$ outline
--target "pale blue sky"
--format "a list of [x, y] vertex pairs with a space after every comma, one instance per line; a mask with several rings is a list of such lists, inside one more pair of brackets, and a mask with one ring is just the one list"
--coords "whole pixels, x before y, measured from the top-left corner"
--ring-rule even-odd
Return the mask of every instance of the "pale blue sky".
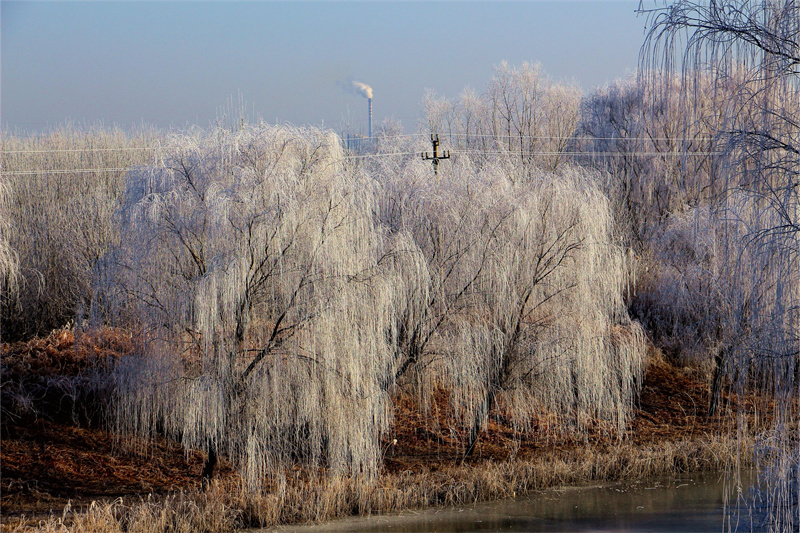
[[366, 100], [343, 90], [336, 82], [357, 79], [374, 87], [374, 124], [390, 116], [400, 119], [406, 130], [414, 130], [425, 88], [454, 99], [467, 85], [481, 92], [498, 62], [539, 61], [555, 79], [574, 80], [586, 91], [635, 70], [646, 21], [635, 13], [639, 0], [613, 1], [422, 2], [214, 2], [202, 1], [144, 2], [53, 2], [1, 0], [0, 7], [0, 119], [5, 127], [35, 129], [65, 121], [116, 124], [124, 127], [144, 123], [161, 127], [210, 124], [225, 108], [228, 100], [245, 100], [250, 118], [340, 128], [344, 120], [359, 128], [366, 122]]

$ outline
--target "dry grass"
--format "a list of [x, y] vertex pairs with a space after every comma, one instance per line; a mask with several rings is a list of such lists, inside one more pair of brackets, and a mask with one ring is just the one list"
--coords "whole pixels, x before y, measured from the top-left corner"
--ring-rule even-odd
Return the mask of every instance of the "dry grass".
[[37, 521], [24, 518], [3, 525], [4, 531], [83, 532], [166, 532], [195, 531], [224, 532], [243, 527], [324, 521], [339, 517], [361, 514], [380, 514], [433, 506], [449, 506], [521, 496], [530, 492], [559, 486], [628, 479], [636, 479], [696, 471], [725, 469], [738, 459], [740, 446], [734, 438], [711, 436], [643, 446], [627, 444], [605, 447], [588, 447], [566, 451], [550, 450], [532, 459], [496, 462], [489, 460], [475, 465], [467, 464], [434, 465], [417, 472], [409, 470], [386, 474], [371, 482], [346, 477], [290, 472], [283, 487], [268, 494], [254, 495], [241, 490], [241, 482], [233, 477], [217, 482], [205, 493], [195, 491], [93, 503], [83, 508], [66, 507], [61, 515]]
[[67, 505], [60, 516], [52, 516], [38, 521], [21, 518], [12, 525], [4, 524], [2, 529], [6, 531], [77, 532], [129, 533], [162, 532], [189, 533], [198, 531], [217, 532], [232, 531], [239, 522], [237, 511], [225, 505], [217, 494], [178, 493], [173, 495], [158, 498], [151, 496], [132, 502], [127, 502], [121, 498], [105, 502], [92, 502], [86, 509], [73, 509], [71, 505]]
[[375, 484], [365, 484], [349, 478], [335, 478], [324, 481], [312, 480], [288, 487], [284, 498], [278, 499], [280, 514], [263, 514], [257, 519], [265, 519], [265, 526], [280, 523], [318, 521], [354, 514], [388, 513], [411, 508], [457, 505], [513, 497], [552, 487], [602, 481], [634, 479], [694, 471], [723, 469], [736, 458], [737, 443], [728, 437], [684, 440], [649, 446], [620, 445], [603, 449], [590, 447], [566, 452], [555, 450], [546, 452], [533, 459], [497, 462], [485, 461], [478, 464], [447, 465], [439, 469], [426, 469], [420, 472], [407, 471], [384, 475]]
[[[222, 464], [218, 478], [207, 493], [200, 491], [199, 480], [203, 457], [197, 452], [186, 457], [178, 444], [160, 441], [146, 451], [120, 450], [111, 435], [101, 430], [42, 420], [18, 423], [3, 418], [3, 531], [229, 531], [240, 527], [317, 522], [350, 515], [388, 513], [413, 508], [456, 505], [511, 497], [556, 486], [641, 478], [705, 470], [720, 470], [751, 461], [751, 444], [739, 445], [734, 435], [721, 432], [720, 427], [736, 427], [724, 417], [705, 417], [708, 387], [703, 375], [691, 369], [674, 367], [653, 350], [638, 407], [623, 441], [601, 424], [579, 435], [562, 430], [545, 418], [536, 423], [531, 436], [522, 436], [504, 423], [502, 412], [493, 412], [473, 458], [463, 462], [463, 438], [454, 433], [448, 391], [434, 392], [431, 405], [421, 406], [416, 395], [399, 393], [393, 399], [395, 425], [382, 444], [384, 472], [372, 481], [332, 474], [324, 469], [293, 467], [278, 479], [272, 479], [265, 493], [248, 492], [228, 464]], [[60, 331], [45, 339], [3, 347], [4, 364], [46, 377], [59, 372], [81, 375], [102, 359], [88, 356], [104, 349], [123, 351], [126, 336], [111, 331], [74, 341], [69, 332]], [[725, 416], [739, 408], [731, 397]], [[69, 365], [52, 368], [51, 360]]]
[[52, 376], [75, 376], [104, 367], [108, 361], [129, 353], [132, 349], [132, 337], [122, 330], [102, 327], [85, 332], [79, 332], [76, 339], [75, 329], [68, 327], [53, 330], [47, 337], [35, 338], [25, 342], [21, 341], [5, 345], [2, 352], [3, 373], [6, 379], [11, 379]]

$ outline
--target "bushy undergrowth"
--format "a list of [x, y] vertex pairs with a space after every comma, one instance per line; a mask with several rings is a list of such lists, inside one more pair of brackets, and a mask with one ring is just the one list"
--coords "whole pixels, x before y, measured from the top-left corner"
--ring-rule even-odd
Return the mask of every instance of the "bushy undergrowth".
[[46, 337], [0, 345], [0, 371], [2, 375], [2, 385], [0, 389], [0, 399], [4, 424], [23, 425], [36, 420], [46, 420], [62, 424], [99, 427], [105, 425], [109, 414], [107, 408], [113, 397], [113, 383], [110, 377], [118, 359], [123, 358], [132, 350], [131, 336], [124, 331], [107, 328], [98, 328], [88, 331], [71, 328], [60, 328]]

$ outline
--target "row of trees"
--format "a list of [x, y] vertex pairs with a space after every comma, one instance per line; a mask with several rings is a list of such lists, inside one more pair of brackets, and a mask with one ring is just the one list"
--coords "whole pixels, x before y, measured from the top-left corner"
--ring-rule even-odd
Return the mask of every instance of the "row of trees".
[[765, 464], [770, 524], [778, 532], [798, 525], [796, 424], [798, 357], [797, 180], [799, 161], [798, 4], [793, 0], [696, 3], [682, 0], [651, 11], [640, 76], [614, 83], [582, 98], [576, 88], [551, 81], [537, 65], [499, 66], [482, 94], [467, 90], [453, 103], [429, 93], [424, 99], [422, 130], [439, 134], [454, 156], [436, 182], [427, 165], [410, 155], [426, 150], [423, 141], [383, 134], [370, 157], [352, 157], [330, 133], [259, 125], [166, 137], [68, 133], [30, 140], [3, 136], [4, 179], [0, 193], [0, 252], [3, 334], [20, 339], [70, 321], [114, 324], [136, 330], [140, 345], [115, 371], [117, 429], [147, 436], [164, 433], [208, 452], [207, 475], [220, 452], [231, 458], [254, 490], [269, 471], [296, 461], [371, 476], [380, 468], [380, 439], [392, 427], [391, 394], [412, 381], [423, 405], [437, 386], [449, 392], [456, 429], [463, 434], [465, 454], [473, 451], [491, 411], [502, 412], [524, 433], [540, 413], [557, 413], [566, 427], [580, 428], [592, 416], [610, 421], [622, 432], [642, 373], [643, 333], [627, 316], [626, 305], [668, 355], [708, 370], [712, 415], [725, 385], [772, 394], [778, 410], [758, 442]]
[[454, 103], [429, 91], [423, 99], [423, 127], [431, 132], [446, 135], [453, 152], [496, 161], [495, 155], [506, 155], [507, 163], [514, 166], [513, 180], [528, 179], [540, 170], [555, 171], [571, 158], [567, 152], [581, 117], [581, 92], [577, 86], [554, 82], [542, 69], [539, 63], [526, 63], [514, 68], [503, 61], [495, 70], [484, 93], [479, 95], [473, 89], [465, 89]]
[[[638, 77], [620, 80], [598, 89], [581, 100], [570, 87], [552, 82], [537, 65], [524, 64], [516, 69], [503, 64], [499, 66], [483, 95], [467, 90], [454, 103], [428, 94], [424, 102], [423, 129], [449, 132], [445, 143], [458, 158], [467, 159], [477, 168], [498, 165], [514, 180], [525, 181], [539, 168], [562, 169], [575, 164], [598, 171], [599, 185], [608, 199], [621, 245], [627, 247], [632, 278], [626, 298], [634, 317], [643, 323], [657, 345], [681, 362], [696, 365], [708, 372], [714, 392], [708, 410], [713, 415], [722, 386], [730, 382], [729, 353], [739, 344], [738, 319], [730, 314], [734, 308], [746, 308], [747, 297], [737, 304], [730, 288], [749, 286], [733, 278], [728, 259], [745, 253], [739, 247], [748, 231], [711, 214], [732, 191], [728, 180], [738, 169], [722, 157], [726, 144], [724, 133], [726, 120], [742, 113], [730, 105], [744, 76], [740, 70], [721, 83], [708, 73], [699, 72], [690, 91], [683, 88], [684, 75], [667, 70], [645, 71]], [[732, 210], [730, 219], [741, 215]]]
[[66, 131], [31, 139], [4, 138], [4, 282], [4, 333], [23, 338], [74, 319], [78, 328], [111, 325], [128, 329], [137, 340], [134, 354], [119, 361], [110, 378], [114, 382], [113, 425], [120, 434], [165, 435], [208, 453], [204, 476], [211, 476], [220, 453], [230, 459], [253, 490], [263, 487], [265, 476], [295, 462], [371, 477], [381, 468], [380, 440], [392, 426], [391, 396], [410, 383], [424, 406], [438, 387], [450, 394], [453, 431], [464, 436], [464, 454], [473, 452], [491, 412], [502, 412], [522, 433], [531, 429], [537, 416], [556, 415], [566, 430], [582, 430], [589, 420], [606, 419], [621, 435], [641, 380], [644, 335], [628, 318], [622, 298], [629, 274], [607, 199], [594, 172], [567, 168], [559, 175], [539, 172], [526, 181], [511, 172], [506, 155], [457, 159], [441, 181], [432, 180], [429, 166], [412, 155], [420, 150], [419, 140], [382, 139], [381, 152], [367, 159], [350, 157], [332, 133], [260, 125], [168, 136], [125, 136], [120, 133]]
[[391, 427], [390, 397], [402, 383], [419, 383], [423, 404], [436, 386], [449, 392], [455, 415], [453, 427], [465, 435], [465, 454], [471, 454], [492, 409], [501, 409], [520, 431], [530, 430], [534, 416], [555, 413], [569, 427], [581, 430], [590, 419], [604, 419], [622, 432], [641, 377], [644, 335], [628, 319], [621, 296], [627, 277], [622, 249], [616, 245], [609, 206], [593, 175], [577, 170], [561, 176], [542, 174], [535, 180], [516, 184], [494, 166], [475, 170], [466, 158], [446, 180], [432, 181], [429, 167], [414, 157], [386, 156], [355, 164], [347, 160], [336, 137], [319, 131], [261, 126], [172, 139], [164, 165], [143, 168], [131, 174], [121, 211], [121, 244], [103, 259], [98, 314], [139, 331], [140, 347], [117, 371], [117, 429], [150, 437], [163, 431], [188, 447], [208, 450], [207, 475], [221, 452], [237, 466], [253, 490], [273, 471], [297, 461], [354, 474], [373, 475], [381, 468], [380, 439]]
[[[536, 66], [499, 66], [483, 95], [468, 90], [454, 103], [428, 96], [425, 103], [429, 129], [450, 132], [453, 149], [481, 164], [494, 152], [506, 152], [511, 175], [524, 179], [531, 167], [556, 168], [569, 155], [582, 165], [609, 172], [605, 188], [625, 242], [636, 253], [638, 277], [631, 303], [633, 314], [643, 322], [654, 341], [678, 359], [707, 368], [712, 392], [709, 414], [715, 413], [720, 392], [726, 383], [741, 392], [756, 390], [775, 398], [778, 411], [771, 426], [763, 428], [758, 449], [763, 451], [768, 523], [776, 531], [795, 530], [800, 522], [797, 465], [800, 450], [790, 428], [797, 426], [798, 333], [796, 328], [800, 277], [798, 270], [797, 176], [800, 171], [800, 82], [800, 6], [795, 0], [679, 1], [641, 10], [648, 18], [649, 33], [643, 48], [640, 74], [634, 79], [615, 82], [583, 99], [577, 113], [578, 100], [567, 97], [566, 87], [548, 81]], [[566, 123], [547, 122], [558, 107], [552, 99], [559, 99]]]

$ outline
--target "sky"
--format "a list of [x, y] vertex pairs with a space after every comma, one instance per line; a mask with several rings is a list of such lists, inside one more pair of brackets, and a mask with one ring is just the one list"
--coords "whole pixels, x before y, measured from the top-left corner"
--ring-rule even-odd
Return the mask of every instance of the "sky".
[[416, 129], [422, 99], [427, 89], [454, 100], [467, 86], [481, 93], [499, 63], [539, 62], [554, 80], [578, 84], [585, 92], [635, 71], [644, 36], [645, 18], [636, 14], [638, 0], [435, 2], [389, 1], [354, 2], [336, 1], [218, 1], [59, 2], [1, 0], [0, 5], [0, 121], [5, 129], [36, 131], [61, 123], [118, 125], [124, 129], [144, 124], [161, 128], [206, 127], [223, 117], [246, 111], [246, 119], [357, 130], [367, 124], [367, 101], [346, 88], [355, 79], [373, 87], [374, 126], [389, 118], [400, 121], [406, 131]]

